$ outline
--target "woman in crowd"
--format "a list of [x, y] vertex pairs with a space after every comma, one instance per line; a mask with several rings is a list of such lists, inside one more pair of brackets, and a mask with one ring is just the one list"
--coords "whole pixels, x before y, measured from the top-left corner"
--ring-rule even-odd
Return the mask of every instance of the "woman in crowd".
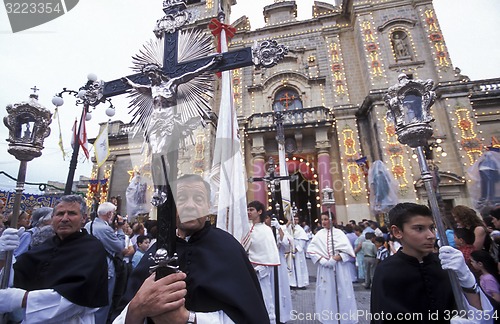
[[485, 224], [482, 220], [476, 213], [474, 210], [466, 206], [460, 205], [456, 205], [451, 211], [452, 215], [458, 226], [471, 230], [474, 234], [475, 237], [473, 245], [475, 250], [483, 250], [489, 251], [491, 241]]

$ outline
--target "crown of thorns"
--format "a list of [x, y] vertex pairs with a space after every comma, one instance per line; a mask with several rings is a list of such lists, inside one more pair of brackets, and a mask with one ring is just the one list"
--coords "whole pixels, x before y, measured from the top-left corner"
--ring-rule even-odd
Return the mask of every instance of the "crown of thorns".
[[154, 63], [150, 63], [145, 65], [144, 65], [141, 70], [142, 73], [145, 73], [153, 71], [157, 71], [161, 70], [161, 68], [158, 64]]

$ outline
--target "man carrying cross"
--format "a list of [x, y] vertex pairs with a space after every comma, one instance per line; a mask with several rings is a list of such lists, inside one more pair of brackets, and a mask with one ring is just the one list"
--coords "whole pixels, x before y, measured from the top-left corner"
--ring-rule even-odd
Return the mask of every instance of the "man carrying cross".
[[148, 316], [158, 323], [194, 323], [195, 319], [200, 323], [269, 323], [269, 319], [255, 272], [239, 242], [227, 232], [211, 226], [206, 216], [209, 212], [210, 186], [198, 175], [186, 175], [178, 178], [176, 199], [177, 209], [177, 230], [176, 249], [179, 259], [179, 267], [184, 273], [175, 273], [154, 282], [154, 274], [150, 275], [149, 268], [155, 264], [150, 256], [156, 251], [156, 243], [145, 254], [132, 274], [123, 301], [127, 306], [114, 323], [142, 323]]

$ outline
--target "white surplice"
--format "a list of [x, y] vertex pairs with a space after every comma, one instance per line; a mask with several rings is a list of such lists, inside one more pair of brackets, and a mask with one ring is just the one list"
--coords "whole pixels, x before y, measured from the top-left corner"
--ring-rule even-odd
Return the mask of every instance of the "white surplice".
[[279, 266], [280, 260], [278, 250], [274, 236], [270, 227], [263, 223], [257, 223], [252, 226], [249, 233], [246, 238], [242, 239], [249, 242], [243, 246], [247, 246], [248, 257], [254, 268], [258, 277], [267, 311], [270, 319], [270, 323], [276, 323], [276, 315], [275, 310], [273, 278], [275, 266]]
[[[318, 265], [315, 299], [315, 312], [321, 314], [320, 322], [325, 323], [339, 323], [338, 319], [340, 318], [340, 323], [357, 323], [356, 317], [357, 307], [348, 262], [349, 258], [355, 256], [351, 243], [342, 231], [334, 228], [333, 231], [333, 252], [330, 230], [322, 229], [314, 236], [308, 248], [308, 252], [313, 262]], [[328, 260], [337, 254], [341, 256], [342, 261], [337, 261], [334, 268], [325, 267], [320, 265], [319, 260], [322, 258]]]
[[279, 290], [280, 322], [285, 323], [291, 320], [291, 314], [293, 307], [291, 296], [289, 280], [289, 272], [286, 260], [286, 253], [288, 253], [293, 240], [287, 232], [285, 226], [282, 226], [282, 230], [284, 233], [283, 239], [280, 239], [279, 231], [277, 231], [277, 240], [278, 248], [280, 259], [280, 265], [278, 268], [279, 276]]
[[309, 238], [303, 228], [299, 225], [294, 225], [292, 231], [292, 226], [288, 226], [288, 231], [293, 237], [293, 249], [294, 253], [290, 253], [287, 257], [288, 265], [290, 269], [289, 274], [289, 278], [290, 286], [293, 287], [303, 288], [309, 285], [309, 276], [307, 267], [305, 254], [306, 252], [306, 245], [309, 239]]

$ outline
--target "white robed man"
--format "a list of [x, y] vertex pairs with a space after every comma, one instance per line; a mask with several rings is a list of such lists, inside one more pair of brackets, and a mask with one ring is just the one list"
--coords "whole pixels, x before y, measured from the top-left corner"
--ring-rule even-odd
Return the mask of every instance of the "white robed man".
[[309, 276], [306, 261], [306, 246], [309, 239], [308, 235], [299, 223], [299, 217], [295, 216], [293, 220], [294, 224], [287, 224], [287, 230], [293, 238], [292, 252], [287, 257], [289, 269], [289, 278], [290, 286], [293, 288], [305, 289], [309, 284]]
[[271, 219], [269, 215], [265, 221], [266, 225], [276, 228], [276, 239], [280, 260], [280, 264], [278, 268], [279, 288], [280, 323], [285, 323], [291, 320], [291, 313], [293, 309], [288, 273], [288, 266], [286, 260], [286, 256], [290, 251], [293, 239], [288, 233], [285, 225], [280, 225], [279, 221], [275, 218]]
[[265, 206], [259, 201], [252, 201], [247, 206], [247, 211], [249, 220], [252, 224], [249, 232], [242, 241], [242, 243], [248, 254], [248, 257], [256, 272], [260, 285], [269, 317], [271, 323], [276, 323], [276, 313], [275, 308], [273, 279], [275, 266], [279, 266], [280, 260], [276, 243], [271, 228], [264, 223], [265, 217]]
[[340, 318], [340, 323], [357, 323], [355, 315], [357, 312], [357, 307], [349, 267], [348, 260], [355, 255], [351, 243], [343, 231], [331, 227], [328, 213], [321, 213], [321, 224], [323, 228], [314, 236], [308, 248], [308, 252], [313, 262], [318, 265], [315, 298], [315, 312], [321, 314], [320, 322], [327, 324], [330, 323], [338, 323]]

